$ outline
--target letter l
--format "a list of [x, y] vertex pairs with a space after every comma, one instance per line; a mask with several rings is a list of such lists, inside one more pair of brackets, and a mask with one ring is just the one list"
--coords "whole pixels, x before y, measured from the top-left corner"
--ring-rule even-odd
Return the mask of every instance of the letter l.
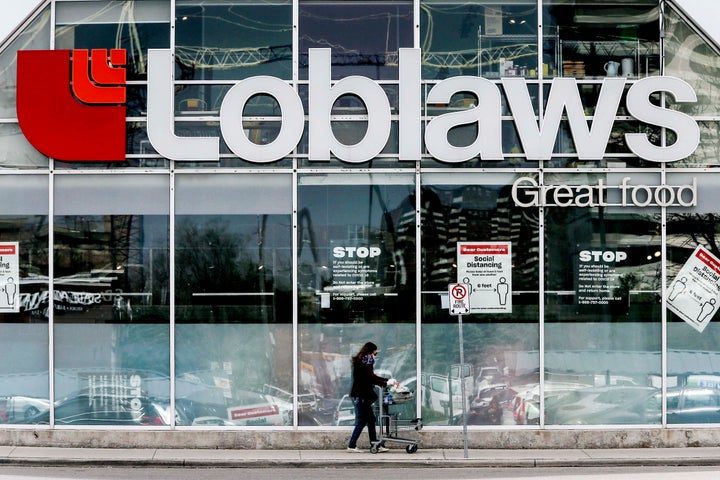
[[174, 111], [173, 60], [171, 51], [167, 49], [149, 49], [148, 54], [147, 132], [150, 143], [157, 152], [170, 160], [183, 161], [217, 161], [219, 157], [219, 137], [177, 137], [174, 132]]

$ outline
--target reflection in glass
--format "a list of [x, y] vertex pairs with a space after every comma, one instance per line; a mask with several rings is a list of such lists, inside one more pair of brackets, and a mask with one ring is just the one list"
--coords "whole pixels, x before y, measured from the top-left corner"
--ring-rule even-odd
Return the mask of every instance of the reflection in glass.
[[[46, 176], [27, 176], [5, 175], [0, 177], [0, 243], [2, 266], [0, 277], [0, 360], [0, 423], [42, 423], [41, 416], [49, 411], [48, 344], [48, 208], [48, 180]], [[17, 267], [17, 277], [13, 271]]]
[[62, 175], [55, 178], [54, 205], [54, 350], [55, 418], [57, 424], [100, 425], [170, 425], [172, 418], [168, 416], [169, 396], [169, 208], [167, 196], [168, 178], [162, 175], [150, 176], [85, 175]]
[[22, 133], [18, 124], [12, 123], [0, 124], [0, 168], [16, 169], [47, 168], [49, 163], [47, 157], [36, 150], [27, 140]]
[[[408, 306], [413, 304], [414, 288], [414, 187], [410, 184], [328, 184], [325, 177], [304, 177], [298, 189], [299, 205], [299, 251], [300, 323], [414, 322], [414, 311]], [[361, 175], [358, 181], [367, 180], [367, 176]]]
[[[381, 355], [375, 369], [380, 376], [394, 378], [410, 386], [415, 380], [415, 311], [414, 307], [415, 243], [414, 187], [411, 175], [392, 178], [380, 175], [326, 176], [302, 176], [298, 190], [298, 257], [300, 369], [300, 393], [317, 399], [319, 411], [315, 418], [323, 425], [349, 425], [354, 421], [354, 412], [346, 397], [350, 390], [351, 358], [365, 342], [372, 341], [380, 346]], [[416, 418], [415, 405], [410, 401], [404, 414]]]
[[[293, 425], [293, 361], [292, 296], [291, 201], [289, 176], [185, 175], [177, 177], [175, 242], [176, 316], [176, 396], [177, 418], [180, 425], [261, 426]], [[305, 414], [312, 425], [312, 412], [300, 411], [300, 422]], [[306, 398], [306, 407], [315, 407], [314, 399]]]
[[610, 207], [578, 208], [547, 208], [545, 217], [546, 223], [545, 366], [545, 387], [546, 421], [548, 425], [613, 424], [638, 424], [661, 423], [660, 412], [656, 399], [661, 383], [660, 286], [661, 246], [659, 218], [651, 213], [635, 211], [627, 206], [621, 210]]
[[[716, 360], [720, 357], [720, 325], [716, 315], [710, 318], [701, 333], [668, 308], [667, 336], [668, 340], [667, 383], [668, 388], [667, 407], [667, 422], [673, 424], [720, 423], [720, 369]], [[699, 198], [697, 207], [670, 210], [667, 217], [667, 285], [671, 285], [698, 245], [702, 245], [712, 255], [720, 259], [718, 244], [720, 236], [720, 213], [718, 209], [718, 175], [702, 175], [687, 173], [668, 175], [668, 183], [688, 183], [697, 176], [698, 188], [704, 194]], [[700, 303], [691, 301], [688, 305], [695, 305], [695, 310], [685, 312], [690, 316], [698, 315], [702, 310]], [[694, 294], [707, 301], [707, 292], [698, 291]]]
[[545, 76], [559, 76], [582, 78], [595, 78], [609, 76], [622, 76], [633, 78], [657, 75], [660, 71], [659, 40], [660, 36], [659, 25], [660, 8], [656, 0], [638, 0], [614, 4], [600, 3], [588, 0], [568, 3], [562, 0], [550, 0], [545, 2], [542, 22], [546, 35], [557, 35], [558, 39], [553, 42], [547, 42], [543, 51], [543, 72]]
[[[466, 185], [457, 185], [457, 179], [450, 175], [428, 174], [423, 176], [422, 206], [423, 272], [422, 379], [422, 418], [432, 425], [462, 424], [461, 381], [465, 383], [469, 423], [478, 425], [528, 423], [526, 415], [516, 416], [512, 399], [538, 386], [538, 250], [539, 232], [536, 210], [521, 210], [510, 200], [510, 186], [514, 176], [465, 176]], [[457, 282], [457, 245], [459, 241], [510, 242], [512, 255], [512, 313], [491, 315], [480, 313], [463, 315], [464, 349], [467, 370], [460, 376], [457, 317], [448, 315], [447, 306], [443, 306], [442, 296], [447, 294], [448, 284]]]
[[[17, 69], [16, 65], [17, 51], [22, 49], [29, 50], [45, 50], [49, 48], [50, 42], [50, 7], [41, 12], [18, 37], [1, 52], [0, 57], [0, 91], [0, 118], [13, 118], [17, 117], [16, 108], [16, 87]], [[4, 150], [4, 146], [0, 148]]]
[[440, 0], [424, 0], [421, 4], [421, 46], [423, 54], [423, 79], [442, 79], [458, 75], [475, 75], [487, 78], [498, 78], [508, 76], [537, 77], [537, 2], [514, 2], [509, 6], [496, 1], [478, 0], [451, 2]]
[[[5, 215], [0, 216], [0, 246], [17, 242], [17, 262], [19, 266], [19, 278], [12, 278], [4, 271], [0, 287], [0, 349], [3, 359], [0, 363], [0, 423], [42, 423], [41, 414], [49, 412], [48, 367], [48, 335], [47, 312], [48, 284], [47, 215]], [[19, 303], [16, 311], [15, 302]]]
[[160, 411], [168, 406], [169, 380], [168, 217], [160, 215], [64, 215], [55, 217], [55, 354], [56, 420], [58, 424], [118, 424], [139, 425], [170, 424]]
[[[292, 76], [292, 4], [286, 0], [276, 0], [261, 2], [254, 2], [247, 0], [230, 0], [211, 2], [192, 0], [178, 0], [176, 4], [176, 80], [240, 79], [260, 75], [269, 75], [289, 80]], [[211, 105], [210, 98], [203, 95], [197, 98]]]
[[308, 48], [332, 48], [332, 79], [338, 79], [353, 75], [360, 75], [374, 79], [398, 79], [398, 48], [409, 48], [413, 46], [413, 6], [411, 1], [402, 1], [392, 2], [356, 0], [336, 3], [311, 0], [301, 0], [299, 6], [299, 60], [300, 78], [308, 79]]
[[678, 105], [678, 109], [687, 113], [697, 115], [718, 115], [718, 98], [720, 90], [717, 62], [718, 54], [714, 46], [710, 45], [699, 35], [694, 31], [692, 26], [685, 22], [674, 8], [670, 7], [665, 10], [665, 75], [675, 76], [689, 83], [697, 94], [698, 102]]
[[127, 53], [127, 80], [143, 80], [147, 78], [147, 50], [154, 48], [169, 48], [170, 36], [170, 20], [169, 3], [159, 0], [131, 1], [117, 1], [59, 2], [56, 5], [56, 28], [55, 49], [125, 49]]

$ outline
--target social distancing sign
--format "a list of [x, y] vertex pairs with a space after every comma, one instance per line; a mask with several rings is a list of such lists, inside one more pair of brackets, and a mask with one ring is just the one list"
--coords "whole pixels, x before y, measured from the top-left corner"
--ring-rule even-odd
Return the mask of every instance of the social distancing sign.
[[720, 303], [720, 260], [702, 246], [699, 245], [684, 265], [668, 288], [666, 302], [668, 308], [698, 331], [702, 332], [718, 310]]
[[467, 285], [470, 293], [470, 313], [512, 313], [512, 258], [510, 242], [457, 242], [457, 257], [458, 283]]
[[19, 251], [17, 242], [0, 243], [0, 312], [19, 312], [20, 307], [19, 294], [20, 287], [19, 283]]

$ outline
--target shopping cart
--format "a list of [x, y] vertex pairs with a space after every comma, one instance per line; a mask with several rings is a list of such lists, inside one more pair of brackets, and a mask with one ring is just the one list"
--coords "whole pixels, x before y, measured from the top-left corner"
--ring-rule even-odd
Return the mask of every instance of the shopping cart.
[[[406, 445], [406, 452], [409, 454], [415, 453], [421, 440], [400, 437], [397, 433], [408, 431], [418, 431], [422, 429], [422, 419], [417, 417], [413, 418], [403, 418], [403, 413], [396, 410], [397, 406], [414, 400], [414, 392], [410, 391], [390, 392], [388, 388], [378, 387], [380, 400], [378, 403], [378, 417], [380, 426], [380, 430], [377, 441], [371, 444], [370, 453], [377, 453], [379, 448], [383, 446], [388, 442], [396, 442]], [[406, 411], [406, 415], [410, 417]]]

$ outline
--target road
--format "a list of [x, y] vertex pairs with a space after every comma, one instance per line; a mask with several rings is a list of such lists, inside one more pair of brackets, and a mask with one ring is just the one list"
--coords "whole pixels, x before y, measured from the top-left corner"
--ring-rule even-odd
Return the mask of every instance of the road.
[[360, 477], [370, 479], [456, 480], [487, 479], [520, 480], [526, 479], [547, 480], [707, 480], [720, 478], [720, 467], [598, 467], [582, 468], [578, 467], [562, 468], [429, 468], [422, 467], [410, 468], [321, 468], [187, 468], [53, 467], [25, 467], [1, 466], [0, 471], [0, 480], [124, 480], [213, 480], [243, 478], [243, 480], [337, 480]]

